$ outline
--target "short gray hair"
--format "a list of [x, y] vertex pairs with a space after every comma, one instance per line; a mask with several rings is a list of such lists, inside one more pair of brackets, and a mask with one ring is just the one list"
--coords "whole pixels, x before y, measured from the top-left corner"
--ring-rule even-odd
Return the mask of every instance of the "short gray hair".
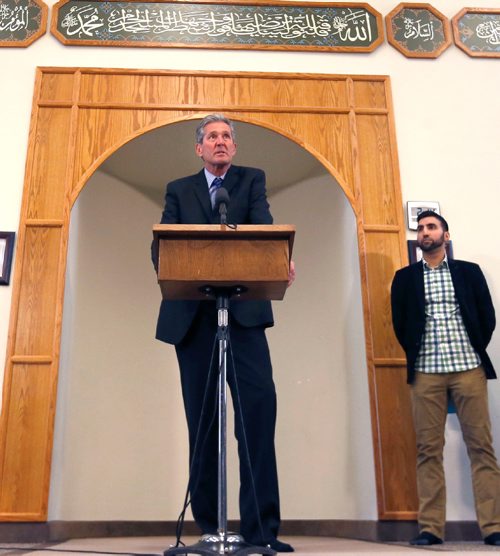
[[199, 124], [196, 129], [196, 144], [202, 144], [204, 138], [205, 132], [205, 128], [208, 124], [216, 122], [222, 122], [226, 124], [230, 127], [231, 135], [234, 143], [236, 136], [234, 125], [232, 121], [225, 116], [221, 114], [210, 114], [204, 118]]

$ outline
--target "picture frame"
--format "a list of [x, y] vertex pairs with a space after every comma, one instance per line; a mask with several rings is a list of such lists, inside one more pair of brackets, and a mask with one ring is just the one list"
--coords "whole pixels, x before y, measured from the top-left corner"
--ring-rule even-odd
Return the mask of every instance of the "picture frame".
[[348, 3], [277, 0], [252, 1], [240, 0], [217, 2], [212, 0], [110, 0], [104, 2], [97, 0], [59, 0], [52, 8], [51, 34], [64, 45], [83, 46], [243, 49], [342, 52], [372, 52], [384, 42], [383, 16], [365, 2]]
[[429, 58], [434, 59], [441, 55], [452, 43], [450, 25], [449, 20], [440, 12], [428, 3], [410, 3], [402, 2], [385, 17], [387, 41], [397, 50], [409, 58]]
[[15, 232], [0, 232], [0, 285], [8, 285], [10, 281], [11, 266], [12, 262], [14, 244]]
[[500, 8], [463, 8], [457, 15], [452, 18], [453, 35], [456, 46], [472, 57], [481, 57], [500, 58], [500, 45], [498, 41], [498, 30], [500, 27]]
[[46, 33], [48, 17], [48, 6], [41, 0], [24, 0], [22, 3], [17, 0], [2, 0], [0, 14], [0, 47], [27, 47]]
[[[421, 249], [417, 246], [417, 240], [407, 240], [409, 261], [411, 265], [412, 264], [418, 262], [422, 259], [422, 253]], [[449, 259], [453, 259], [453, 246], [451, 240], [446, 243], [446, 254]]]
[[407, 224], [409, 230], [417, 230], [417, 218], [420, 213], [426, 210], [431, 210], [440, 215], [440, 207], [439, 202], [431, 201], [407, 201]]

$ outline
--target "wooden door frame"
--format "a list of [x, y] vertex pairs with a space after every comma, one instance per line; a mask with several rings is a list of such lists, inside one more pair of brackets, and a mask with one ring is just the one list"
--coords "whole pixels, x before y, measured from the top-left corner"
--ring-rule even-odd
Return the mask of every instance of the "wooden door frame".
[[158, 127], [189, 119], [198, 119], [211, 112], [224, 112], [234, 119], [266, 127], [298, 143], [320, 161], [340, 185], [353, 208], [357, 225], [367, 363], [379, 520], [416, 519], [415, 448], [404, 368], [405, 360], [392, 331], [388, 288], [395, 270], [407, 262], [405, 232], [389, 76], [356, 76], [313, 74], [198, 72], [78, 68], [37, 68], [14, 279], [0, 426], [0, 521], [46, 521], [47, 515], [63, 309], [65, 272], [71, 207], [92, 174], [108, 156], [132, 139]]

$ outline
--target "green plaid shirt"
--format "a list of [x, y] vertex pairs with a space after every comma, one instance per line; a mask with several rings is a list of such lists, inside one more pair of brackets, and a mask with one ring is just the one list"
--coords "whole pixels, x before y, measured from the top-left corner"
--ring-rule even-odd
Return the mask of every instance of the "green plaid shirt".
[[472, 346], [465, 328], [455, 293], [446, 256], [441, 264], [433, 270], [423, 259], [424, 277], [426, 324], [421, 347], [415, 365], [415, 370], [424, 373], [443, 373], [465, 371], [478, 367], [481, 363], [479, 357]]

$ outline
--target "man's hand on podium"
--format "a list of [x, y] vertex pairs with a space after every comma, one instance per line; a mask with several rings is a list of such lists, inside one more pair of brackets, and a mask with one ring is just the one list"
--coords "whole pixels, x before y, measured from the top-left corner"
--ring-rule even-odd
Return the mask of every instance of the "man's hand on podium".
[[295, 265], [293, 260], [291, 260], [290, 263], [288, 278], [288, 283], [287, 287], [290, 287], [294, 281], [295, 279], [296, 274], [295, 271]]

